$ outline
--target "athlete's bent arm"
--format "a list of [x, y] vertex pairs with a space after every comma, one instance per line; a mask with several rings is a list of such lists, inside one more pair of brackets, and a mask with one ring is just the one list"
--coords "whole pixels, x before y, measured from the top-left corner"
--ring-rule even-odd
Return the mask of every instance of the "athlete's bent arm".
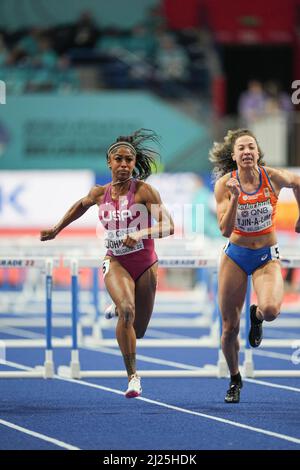
[[81, 199], [74, 203], [59, 222], [51, 229], [41, 231], [40, 236], [40, 240], [43, 241], [54, 239], [58, 233], [74, 221], [81, 217], [88, 209], [97, 203], [97, 199], [100, 194], [101, 187], [95, 186], [90, 190], [89, 194]]
[[228, 179], [228, 175], [224, 175], [226, 176], [221, 178], [216, 182], [215, 189], [215, 196], [217, 204], [217, 215], [219, 226], [221, 232], [224, 237], [229, 238], [234, 229], [238, 204], [238, 198], [240, 193], [240, 189], [239, 184], [237, 180], [233, 178]]
[[146, 206], [151, 215], [158, 223], [147, 229], [142, 230], [144, 236], [151, 238], [163, 238], [174, 234], [174, 224], [173, 220], [171, 216], [162, 202], [159, 192], [151, 186], [147, 185], [146, 189], [147, 193], [147, 199]]
[[142, 229], [137, 232], [128, 234], [127, 238], [123, 242], [126, 246], [130, 247], [134, 246], [137, 242], [143, 238], [149, 238], [153, 239], [158, 238], [163, 238], [174, 234], [174, 223], [171, 216], [162, 202], [159, 192], [145, 182], [140, 190], [140, 195], [150, 214], [157, 222], [156, 224], [151, 227]]
[[293, 189], [293, 190], [298, 206], [299, 215], [296, 223], [295, 230], [297, 233], [300, 233], [300, 177], [289, 171], [284, 169], [280, 169], [268, 168], [267, 170], [272, 182], [275, 186], [279, 192], [282, 188], [289, 188]]

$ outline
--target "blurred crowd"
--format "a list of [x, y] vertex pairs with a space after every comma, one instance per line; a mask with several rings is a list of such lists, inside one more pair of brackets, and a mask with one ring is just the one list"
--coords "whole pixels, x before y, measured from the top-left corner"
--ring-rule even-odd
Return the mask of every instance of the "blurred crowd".
[[240, 96], [238, 104], [238, 110], [242, 125], [249, 126], [260, 119], [272, 115], [284, 114], [288, 118], [293, 109], [293, 105], [290, 96], [282, 90], [280, 84], [276, 81], [268, 81], [264, 84], [257, 80], [249, 81], [247, 90], [243, 92]]
[[207, 93], [209, 85], [209, 60], [211, 44], [206, 31], [192, 29], [174, 32], [168, 29], [158, 7], [151, 9], [144, 22], [135, 26], [129, 30], [123, 30], [114, 26], [105, 29], [96, 23], [89, 12], [83, 12], [74, 24], [60, 25], [46, 30], [35, 27], [14, 32], [0, 31], [0, 72], [11, 93], [59, 90], [75, 90], [84, 88], [133, 89], [149, 89], [166, 97], [175, 98], [194, 93]]

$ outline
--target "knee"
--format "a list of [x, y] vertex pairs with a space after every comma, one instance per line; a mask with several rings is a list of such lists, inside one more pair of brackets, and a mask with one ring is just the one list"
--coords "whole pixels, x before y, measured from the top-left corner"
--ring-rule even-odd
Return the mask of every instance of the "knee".
[[263, 318], [265, 321], [270, 322], [276, 319], [280, 313], [279, 308], [277, 305], [273, 304], [268, 304], [264, 306], [262, 307], [264, 308], [260, 308]]
[[227, 321], [223, 321], [223, 333], [222, 335], [223, 339], [234, 339], [238, 336], [240, 327], [239, 322], [237, 323], [235, 323]]
[[124, 300], [117, 305], [117, 307], [119, 318], [125, 325], [125, 327], [132, 326], [134, 322], [135, 314], [135, 308], [134, 304], [127, 300]]

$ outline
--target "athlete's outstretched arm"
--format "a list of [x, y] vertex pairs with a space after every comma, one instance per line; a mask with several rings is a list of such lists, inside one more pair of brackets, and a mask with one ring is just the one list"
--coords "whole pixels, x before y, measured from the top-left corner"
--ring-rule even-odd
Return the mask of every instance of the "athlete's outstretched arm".
[[89, 194], [73, 204], [63, 217], [53, 228], [46, 230], [41, 231], [40, 236], [40, 240], [43, 241], [54, 239], [58, 233], [74, 221], [82, 216], [89, 208], [97, 203], [97, 199], [100, 195], [102, 187], [96, 186], [90, 190]]
[[283, 169], [277, 169], [271, 168], [267, 170], [271, 179], [271, 180], [279, 191], [284, 187], [293, 189], [294, 194], [298, 205], [299, 215], [298, 219], [296, 223], [295, 230], [298, 233], [300, 233], [300, 176], [295, 174], [290, 171]]

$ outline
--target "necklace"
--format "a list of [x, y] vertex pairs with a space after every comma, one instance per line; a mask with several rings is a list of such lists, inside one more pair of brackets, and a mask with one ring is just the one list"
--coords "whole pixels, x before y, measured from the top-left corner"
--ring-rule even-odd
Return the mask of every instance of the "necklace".
[[125, 183], [133, 178], [133, 176], [130, 176], [130, 177], [123, 181], [118, 181], [114, 183], [111, 183], [111, 186], [118, 185], [116, 184], [121, 184]]

